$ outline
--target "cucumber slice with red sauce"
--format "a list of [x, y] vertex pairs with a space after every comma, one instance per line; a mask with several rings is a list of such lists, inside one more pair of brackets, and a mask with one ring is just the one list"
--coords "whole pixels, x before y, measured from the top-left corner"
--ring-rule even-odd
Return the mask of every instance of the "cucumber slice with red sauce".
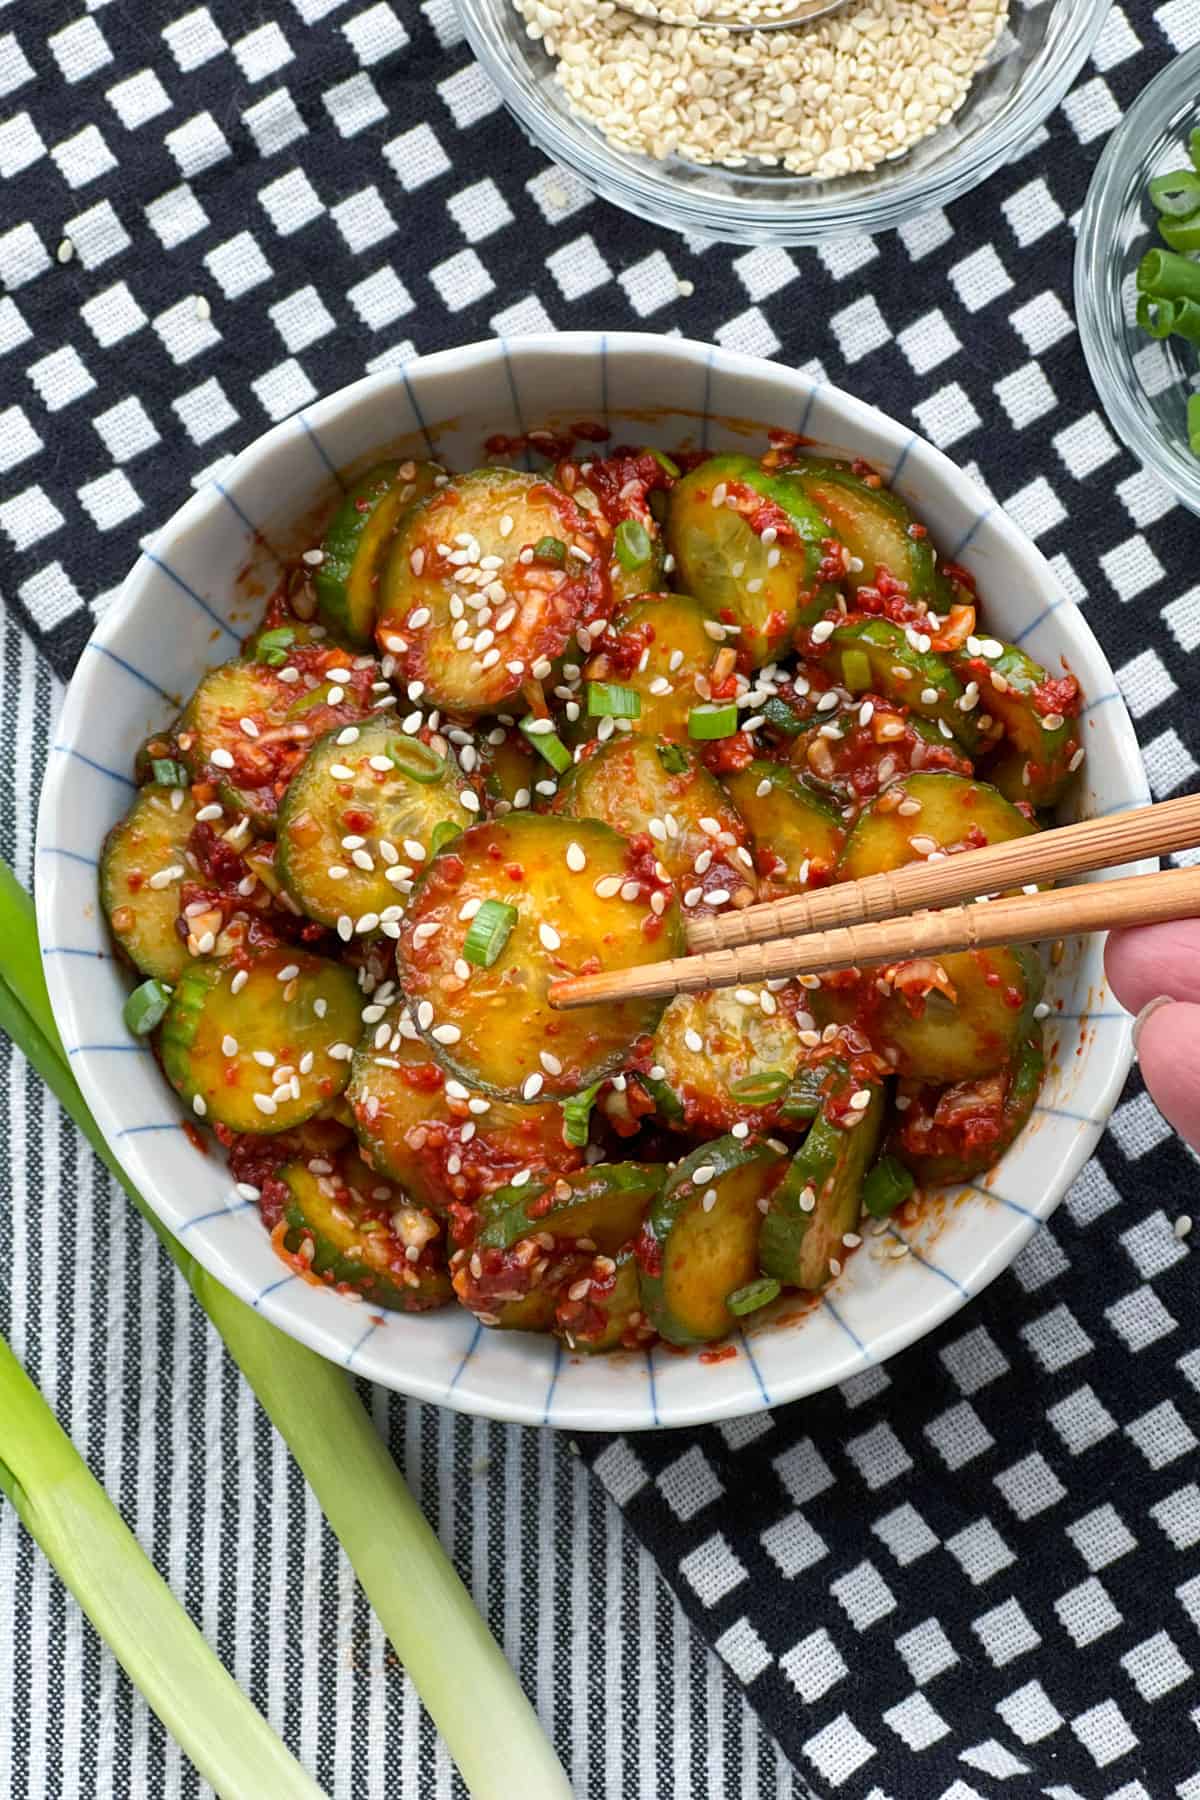
[[[968, 647], [953, 660], [960, 681], [978, 684], [979, 705], [998, 720], [1005, 736], [987, 777], [1012, 801], [1025, 801], [1036, 808], [1054, 806], [1082, 761], [1078, 714], [1080, 697], [1074, 677], [1055, 678], [1018, 648], [988, 639], [968, 641]], [[971, 643], [979, 644], [978, 653], [972, 654]]]
[[548, 1234], [558, 1246], [573, 1247], [583, 1240], [582, 1247], [612, 1255], [639, 1230], [648, 1205], [661, 1189], [667, 1172], [664, 1165], [653, 1163], [595, 1164], [570, 1174], [539, 1173], [520, 1186], [509, 1185], [491, 1192], [481, 1204], [478, 1246], [510, 1250], [523, 1239], [538, 1234]]
[[893, 782], [862, 811], [847, 839], [837, 866], [837, 879], [854, 880], [928, 858], [931, 853], [963, 850], [1013, 839], [1036, 832], [1038, 827], [988, 783], [947, 772], [913, 773]]
[[977, 750], [981, 741], [980, 717], [983, 706], [974, 704], [944, 658], [934, 652], [917, 649], [914, 639], [924, 637], [913, 627], [902, 627], [885, 618], [850, 618], [813, 649], [837, 683], [853, 694], [876, 693], [903, 705], [971, 752]]
[[[638, 693], [641, 711], [632, 724], [635, 734], [687, 740], [689, 711], [699, 702], [694, 677], [707, 671], [725, 636], [714, 609], [699, 600], [680, 594], [643, 592], [615, 612], [599, 648], [599, 664], [588, 664], [589, 675], [616, 681]], [[574, 735], [583, 736], [583, 723], [595, 730], [596, 720], [584, 720]]]
[[176, 928], [180, 910], [180, 884], [197, 873], [187, 848], [197, 812], [189, 790], [150, 783], [139, 790], [127, 814], [107, 835], [100, 861], [100, 897], [114, 938], [139, 971], [167, 983], [176, 982], [191, 959]]
[[613, 1256], [600, 1255], [560, 1299], [555, 1312], [555, 1330], [571, 1350], [591, 1354], [643, 1347], [656, 1335], [643, 1310], [637, 1261], [633, 1246], [624, 1246]]
[[853, 561], [848, 568], [844, 582], [848, 593], [857, 593], [860, 586], [875, 586], [884, 575], [904, 584], [911, 602], [923, 601], [938, 614], [945, 614], [953, 604], [971, 597], [939, 569], [933, 543], [925, 527], [917, 522], [906, 504], [865, 464], [804, 456], [786, 470], [821, 513], [830, 535], [841, 540]]
[[758, 1275], [759, 1238], [763, 1217], [759, 1202], [766, 1200], [785, 1162], [784, 1153], [766, 1141], [739, 1140], [728, 1135], [701, 1146], [676, 1166], [649, 1210], [638, 1248], [643, 1306], [649, 1320], [668, 1343], [684, 1346], [709, 1343], [735, 1329], [738, 1321], [728, 1308], [727, 1298]]
[[974, 766], [956, 739], [946, 739], [936, 725], [912, 713], [902, 704], [881, 698], [872, 700], [868, 717], [858, 699], [837, 710], [813, 718], [792, 738], [789, 754], [792, 767], [803, 783], [825, 793], [840, 805], [860, 804], [908, 770], [945, 770], [970, 776]]
[[750, 765], [723, 778], [723, 785], [754, 839], [756, 864], [764, 882], [761, 899], [798, 892], [829, 878], [846, 837], [841, 815], [802, 783], [787, 766], [756, 758]]
[[434, 831], [444, 822], [460, 832], [472, 822], [473, 812], [462, 803], [463, 792], [476, 799], [444, 746], [442, 751], [403, 732], [390, 713], [330, 732], [318, 740], [291, 781], [279, 807], [277, 868], [284, 884], [300, 908], [315, 922], [332, 927], [345, 917], [358, 924], [365, 917], [393, 924], [429, 851]]
[[674, 556], [680, 585], [741, 631], [731, 640], [751, 667], [757, 667], [786, 652], [796, 627], [817, 621], [835, 601], [845, 559], [819, 510], [789, 473], [771, 474], [749, 456], [724, 455], [706, 459], [672, 488], [667, 517], [667, 544]]
[[[547, 996], [552, 982], [569, 974], [637, 967], [681, 952], [682, 929], [671, 889], [657, 878], [651, 858], [637, 855], [627, 840], [598, 821], [516, 813], [473, 828], [431, 860], [408, 905], [398, 949], [399, 976], [418, 1028], [440, 1065], [470, 1087], [510, 1101], [565, 1097], [620, 1069], [637, 1039], [655, 1029], [663, 1002], [634, 1000], [567, 1011], [551, 1009]], [[464, 944], [474, 915], [487, 899], [515, 907], [518, 916], [501, 953], [488, 968], [464, 962]]]
[[361, 995], [352, 969], [291, 947], [266, 950], [247, 961], [195, 961], [181, 974], [161, 1029], [161, 1056], [167, 1079], [198, 1116], [242, 1134], [284, 1132], [314, 1116], [342, 1093], [349, 1079], [351, 1054], [361, 1029]]
[[392, 460], [375, 466], [351, 486], [329, 523], [322, 544], [323, 559], [312, 578], [320, 614], [326, 625], [342, 639], [359, 646], [368, 646], [373, 640], [382, 565], [392, 538], [408, 511], [433, 491], [445, 472], [434, 463]]
[[[651, 1066], [658, 1070], [651, 1089], [667, 1122], [687, 1131], [726, 1131], [739, 1122], [765, 1123], [774, 1119], [806, 1051], [790, 1010], [761, 986], [679, 995], [670, 1002], [655, 1035]], [[676, 1105], [663, 1108], [660, 1090], [665, 1090]], [[763, 1011], [764, 995], [770, 1011]]]
[[377, 635], [382, 650], [395, 656], [400, 681], [421, 683], [426, 703], [467, 714], [495, 712], [516, 699], [527, 680], [546, 678], [581, 624], [603, 615], [608, 603], [608, 547], [572, 496], [543, 477], [492, 467], [453, 479], [411, 511], [394, 538], [382, 580]]
[[[621, 734], [594, 749], [564, 775], [554, 809], [567, 817], [598, 819], [627, 836], [646, 843], [674, 881], [690, 916], [705, 916], [727, 905], [739, 908], [754, 901], [758, 888], [746, 827], [719, 781], [706, 769], [695, 752], [666, 740]], [[726, 896], [715, 902], [708, 898], [714, 894]]]
[[762, 1224], [759, 1252], [762, 1271], [786, 1285], [816, 1292], [840, 1272], [849, 1248], [843, 1241], [846, 1235], [855, 1235], [860, 1216], [863, 1181], [879, 1144], [884, 1114], [884, 1089], [878, 1082], [860, 1085], [843, 1063], [830, 1062], [825, 1098], [806, 1138], [774, 1192]]
[[330, 1175], [316, 1175], [303, 1163], [288, 1164], [278, 1173], [290, 1195], [275, 1238], [279, 1250], [297, 1270], [328, 1285], [355, 1293], [375, 1307], [406, 1312], [426, 1311], [451, 1303], [454, 1295], [445, 1265], [444, 1240], [439, 1222], [409, 1203], [406, 1196], [352, 1157]]
[[921, 1089], [898, 1118], [891, 1140], [892, 1151], [910, 1168], [922, 1188], [968, 1182], [994, 1167], [1029, 1121], [1042, 1085], [1045, 1068], [1042, 1034], [1036, 1026], [1008, 1065], [988, 1076], [938, 1089]]
[[562, 1110], [555, 1101], [516, 1105], [488, 1098], [445, 1075], [411, 1021], [406, 1003], [400, 1000], [368, 1029], [356, 1052], [346, 1094], [361, 1147], [372, 1167], [395, 1179], [419, 1204], [441, 1211], [452, 1201], [468, 1204], [523, 1170], [566, 1172], [580, 1164], [581, 1151], [564, 1143]]

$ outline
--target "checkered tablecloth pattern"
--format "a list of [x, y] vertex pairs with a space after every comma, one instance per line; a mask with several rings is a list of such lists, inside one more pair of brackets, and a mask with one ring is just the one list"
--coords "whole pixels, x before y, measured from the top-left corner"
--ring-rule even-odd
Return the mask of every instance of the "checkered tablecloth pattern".
[[[579, 326], [676, 331], [816, 370], [906, 419], [962, 463], [1039, 543], [1104, 644], [1137, 725], [1154, 794], [1181, 792], [1199, 773], [1200, 525], [1115, 441], [1088, 382], [1071, 313], [1072, 228], [1099, 150], [1129, 102], [1172, 54], [1200, 40], [1200, 0], [1114, 5], [1092, 60], [1048, 126], [986, 188], [887, 237], [790, 252], [682, 240], [606, 207], [524, 141], [463, 44], [451, 0], [214, 0], [0, 1], [0, 714], [0, 847], [32, 879], [32, 804], [62, 683], [144, 539], [266, 425], [366, 371], [481, 335]], [[1170, 1134], [1135, 1078], [1066, 1206], [984, 1298], [924, 1345], [816, 1400], [707, 1431], [567, 1444], [544, 1435], [469, 1422], [376, 1393], [374, 1412], [552, 1730], [581, 1797], [818, 1795], [821, 1800], [1200, 1800], [1199, 1336], [1191, 1249], [1173, 1225], [1196, 1203], [1195, 1160]], [[461, 1790], [289, 1463], [151, 1240], [14, 1057], [0, 1079], [0, 1142], [11, 1190], [0, 1216], [0, 1322], [149, 1549], [237, 1675], [332, 1794], [417, 1797]], [[0, 1514], [0, 1791], [16, 1800], [196, 1794], [197, 1784], [5, 1513]]]

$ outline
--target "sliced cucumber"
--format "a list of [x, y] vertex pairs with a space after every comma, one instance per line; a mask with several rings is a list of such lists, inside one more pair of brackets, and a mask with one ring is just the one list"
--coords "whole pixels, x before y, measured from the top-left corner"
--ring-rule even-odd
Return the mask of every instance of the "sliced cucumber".
[[722, 779], [724, 786], [754, 840], [757, 867], [766, 880], [762, 899], [799, 891], [827, 879], [837, 861], [845, 835], [840, 813], [806, 787], [788, 767], [761, 759]]
[[189, 790], [150, 783], [139, 790], [127, 814], [107, 835], [100, 861], [100, 897], [114, 937], [138, 970], [167, 983], [175, 983], [190, 960], [186, 947], [176, 928], [180, 910], [180, 883], [196, 874], [187, 846], [195, 821], [196, 808]]
[[553, 771], [534, 748], [530, 739], [516, 726], [496, 725], [476, 736], [476, 747], [486, 795], [500, 812], [515, 807], [520, 810], [533, 805], [537, 783], [554, 779]]
[[[735, 643], [750, 666], [760, 666], [788, 650], [795, 627], [817, 621], [834, 601], [843, 568], [843, 558], [825, 521], [796, 480], [787, 474], [771, 474], [749, 456], [725, 455], [707, 459], [672, 488], [667, 517], [667, 544], [675, 559], [681, 588], [714, 609], [718, 616], [741, 627]], [[764, 544], [763, 531], [777, 534]]]
[[683, 1346], [711, 1342], [736, 1328], [737, 1320], [728, 1307], [726, 1298], [758, 1274], [758, 1243], [763, 1218], [760, 1207], [784, 1163], [783, 1153], [765, 1141], [740, 1140], [729, 1136], [706, 1143], [678, 1164], [649, 1210], [638, 1248], [643, 1306], [650, 1321], [666, 1341]]
[[839, 538], [860, 568], [848, 567], [845, 585], [852, 594], [862, 586], [875, 586], [884, 573], [905, 586], [911, 601], [922, 601], [942, 615], [962, 596], [958, 586], [940, 572], [932, 540], [901, 499], [864, 465], [805, 456], [787, 470], [820, 512], [831, 535]]
[[[640, 713], [632, 727], [640, 735], [687, 739], [689, 711], [699, 701], [693, 677], [708, 670], [724, 634], [714, 611], [702, 602], [683, 595], [646, 592], [614, 613], [599, 653], [604, 663], [612, 665], [612, 678], [633, 689], [640, 697]], [[594, 731], [596, 720], [588, 721]]]
[[[194, 961], [181, 975], [161, 1030], [162, 1062], [169, 1081], [199, 1116], [238, 1132], [274, 1134], [296, 1126], [325, 1108], [348, 1084], [352, 1047], [359, 1037], [361, 998], [352, 969], [299, 950], [268, 949], [247, 962]], [[278, 1079], [284, 1070], [292, 1071], [286, 1085]], [[255, 1051], [272, 1060], [268, 1065], [255, 1057]]]
[[856, 984], [823, 987], [808, 996], [813, 1014], [822, 1022], [854, 1023], [900, 1074], [915, 1080], [943, 1083], [975, 1080], [1007, 1065], [1027, 1033], [1045, 980], [1037, 954], [1022, 947], [967, 951], [896, 964], [881, 972], [869, 972]]
[[1003, 1069], [976, 1081], [918, 1093], [900, 1118], [893, 1134], [893, 1148], [923, 1187], [968, 1182], [991, 1168], [1010, 1147], [1030, 1118], [1044, 1077], [1045, 1064], [1040, 1030], [1036, 1028], [1020, 1046], [1014, 1059]]
[[[451, 1303], [454, 1295], [444, 1261], [444, 1246], [438, 1221], [408, 1204], [403, 1194], [385, 1184], [363, 1165], [351, 1158], [345, 1168], [327, 1176], [316, 1176], [304, 1163], [288, 1163], [279, 1173], [290, 1194], [282, 1222], [281, 1245], [289, 1259], [326, 1284], [355, 1292], [376, 1307], [407, 1312], [425, 1311]], [[416, 1260], [409, 1260], [406, 1253], [410, 1245], [420, 1251]]]
[[642, 1347], [655, 1335], [643, 1312], [637, 1261], [632, 1246], [625, 1246], [612, 1257], [598, 1257], [586, 1273], [587, 1292], [572, 1300], [569, 1294], [577, 1292], [576, 1285], [558, 1301], [554, 1328], [572, 1350], [592, 1354]]
[[390, 714], [329, 732], [317, 741], [288, 787], [278, 811], [278, 871], [285, 886], [306, 915], [331, 928], [341, 918], [396, 917], [428, 852], [435, 828], [445, 821], [461, 832], [474, 816], [461, 801], [463, 791], [474, 797], [452, 759], [414, 737], [404, 734]]
[[[542, 477], [493, 468], [458, 477], [415, 507], [398, 531], [386, 564], [377, 634], [382, 648], [395, 656], [402, 681], [422, 683], [426, 701], [466, 714], [494, 712], [515, 698], [526, 680], [542, 678], [563, 653], [578, 625], [600, 615], [607, 602], [607, 547], [584, 512], [566, 492]], [[522, 555], [550, 542], [562, 549], [558, 562], [536, 554], [526, 563]]]
[[556, 1102], [514, 1105], [486, 1098], [447, 1078], [414, 1027], [402, 999], [368, 1030], [356, 1052], [346, 1093], [361, 1146], [372, 1167], [393, 1178], [420, 1204], [440, 1210], [451, 1201], [470, 1202], [522, 1170], [568, 1171], [580, 1162], [580, 1151], [563, 1143], [562, 1110]]
[[[670, 1002], [655, 1034], [652, 1066], [663, 1071], [655, 1084], [667, 1090], [677, 1104], [678, 1117], [669, 1121], [688, 1131], [724, 1132], [739, 1122], [774, 1118], [805, 1053], [794, 1019], [763, 987], [748, 987], [677, 996]], [[764, 994], [773, 1011], [763, 1012], [761, 1002]]]
[[926, 859], [932, 851], [952, 852], [1005, 841], [1036, 832], [1037, 827], [989, 784], [946, 772], [914, 773], [894, 782], [860, 814], [847, 840], [837, 868], [838, 878], [850, 881]]
[[[682, 951], [682, 933], [677, 906], [645, 857], [638, 859], [628, 842], [600, 822], [515, 813], [473, 828], [431, 861], [408, 906], [398, 950], [399, 973], [420, 1031], [441, 1065], [465, 1083], [497, 1097], [518, 1101], [570, 1095], [620, 1068], [634, 1042], [657, 1025], [663, 1002], [635, 1000], [568, 1011], [552, 1010], [546, 996], [552, 982], [571, 973], [636, 967]], [[499, 959], [490, 968], [472, 968], [465, 978], [458, 969], [474, 904], [491, 898], [515, 906], [519, 918]]]
[[802, 733], [793, 738], [790, 751], [791, 765], [803, 782], [829, 795], [840, 804], [860, 804], [898, 776], [918, 769], [948, 770], [970, 776], [973, 772], [973, 764], [955, 738], [947, 740], [935, 724], [908, 712], [904, 705], [881, 699], [872, 703], [870, 717], [863, 723], [863, 708], [856, 699], [850, 706], [811, 719]]
[[610, 1256], [638, 1232], [648, 1205], [661, 1188], [666, 1174], [665, 1165], [650, 1163], [596, 1164], [567, 1175], [539, 1174], [523, 1185], [498, 1188], [481, 1203], [478, 1243], [481, 1248], [512, 1249], [521, 1239], [545, 1232], [563, 1247], [572, 1247], [581, 1239]]
[[[747, 829], [718, 780], [704, 766], [696, 753], [676, 743], [637, 736], [614, 737], [572, 767], [562, 781], [554, 808], [566, 817], [598, 819], [627, 836], [645, 842], [673, 878], [691, 913], [700, 916], [726, 905], [741, 907], [755, 899], [758, 883], [749, 849]], [[715, 905], [706, 896], [722, 892], [728, 897]]]
[[964, 689], [946, 661], [935, 653], [916, 649], [908, 633], [921, 634], [882, 618], [855, 618], [839, 626], [816, 651], [837, 682], [852, 694], [875, 693], [908, 707], [911, 712], [946, 731], [970, 752], [980, 743], [979, 711], [963, 710]]
[[[622, 458], [612, 462], [592, 463], [586, 474], [580, 469], [571, 495], [594, 522], [598, 532], [608, 540], [611, 553], [609, 572], [611, 598], [616, 606], [639, 595], [659, 590], [664, 584], [666, 551], [661, 526], [649, 506], [644, 487], [628, 461]], [[607, 491], [607, 508], [599, 492], [601, 481]], [[664, 488], [651, 490], [660, 499], [665, 499]]]
[[[843, 1079], [836, 1079], [801, 1148], [796, 1153], [783, 1180], [776, 1187], [762, 1223], [760, 1258], [762, 1270], [787, 1285], [817, 1291], [841, 1270], [845, 1255], [844, 1236], [855, 1233], [859, 1221], [863, 1180], [878, 1148], [884, 1113], [884, 1092], [880, 1083], [859, 1087], [840, 1064]], [[850, 1101], [867, 1096], [866, 1105], [857, 1109]]]
[[391, 460], [374, 467], [349, 489], [327, 528], [322, 546], [323, 558], [313, 578], [320, 616], [326, 625], [344, 640], [363, 647], [372, 643], [382, 566], [391, 539], [408, 511], [431, 492], [444, 473], [436, 463]]
[[969, 646], [953, 663], [961, 682], [977, 684], [979, 710], [991, 714], [1003, 727], [1004, 741], [987, 776], [1011, 801], [1024, 801], [1036, 808], [1052, 806], [1061, 796], [1077, 764], [1081, 745], [1078, 716], [1079, 690], [1072, 677], [1055, 679], [1017, 647], [982, 640], [993, 655], [971, 654]]

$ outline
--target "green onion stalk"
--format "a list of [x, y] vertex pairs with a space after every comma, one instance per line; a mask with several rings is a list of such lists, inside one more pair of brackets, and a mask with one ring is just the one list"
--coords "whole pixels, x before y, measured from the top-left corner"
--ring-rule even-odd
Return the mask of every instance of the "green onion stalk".
[[[220, 1285], [167, 1231], [133, 1187], [93, 1119], [69, 1068], [49, 1005], [32, 901], [0, 859], [0, 1028], [27, 1058], [162, 1241], [300, 1466], [389, 1638], [476, 1800], [570, 1800], [570, 1787], [525, 1695], [354, 1392], [348, 1375], [283, 1333]], [[233, 1682], [133, 1538], [8, 1347], [0, 1337], [0, 1486], [57, 1571], [180, 1746], [224, 1800], [309, 1800], [320, 1791]]]

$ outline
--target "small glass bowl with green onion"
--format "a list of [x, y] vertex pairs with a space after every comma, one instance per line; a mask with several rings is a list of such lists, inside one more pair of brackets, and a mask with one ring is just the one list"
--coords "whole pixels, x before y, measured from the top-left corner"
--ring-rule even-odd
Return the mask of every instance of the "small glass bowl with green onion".
[[1200, 134], [1200, 71], [1200, 46], [1178, 56], [1147, 86], [1107, 144], [1095, 170], [1082, 213], [1075, 262], [1075, 299], [1079, 330], [1090, 373], [1116, 436], [1193, 511], [1200, 513]]

